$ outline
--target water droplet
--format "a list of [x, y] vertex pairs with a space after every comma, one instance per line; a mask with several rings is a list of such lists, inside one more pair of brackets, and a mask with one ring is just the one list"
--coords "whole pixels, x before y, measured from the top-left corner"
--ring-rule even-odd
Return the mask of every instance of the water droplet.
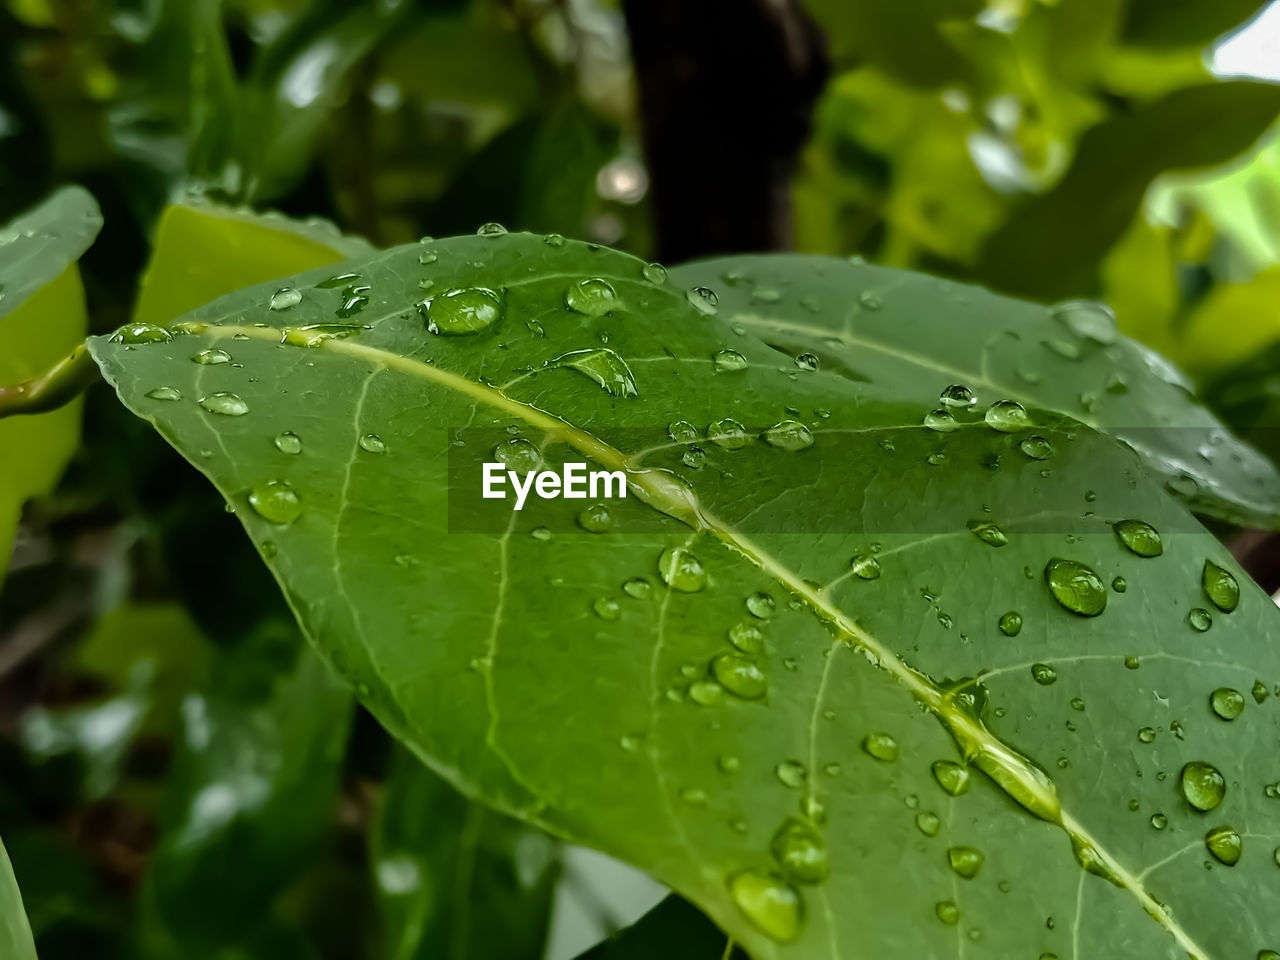
[[443, 336], [461, 336], [474, 334], [486, 329], [499, 320], [503, 312], [503, 300], [498, 294], [488, 288], [472, 287], [451, 290], [420, 303], [417, 308], [424, 318], [428, 332]]
[[647, 600], [651, 598], [652, 594], [652, 586], [647, 579], [640, 577], [633, 577], [623, 582], [622, 587], [623, 592], [634, 599], [641, 600]]
[[1260, 680], [1256, 680], [1251, 689], [1251, 693], [1256, 703], [1260, 705], [1269, 697], [1270, 692], [1264, 683]]
[[1020, 442], [1019, 447], [1023, 454], [1030, 459], [1040, 461], [1052, 458], [1055, 452], [1051, 443], [1042, 436], [1033, 435], [1025, 438]]
[[804, 764], [797, 760], [785, 760], [775, 766], [775, 775], [782, 784], [793, 789], [800, 789], [804, 787], [808, 778], [808, 774]]
[[1138, 730], [1138, 738], [1140, 742], [1148, 744], [1154, 742], [1156, 735], [1156, 731], [1153, 727], [1145, 726]]
[[741, 424], [730, 418], [723, 418], [710, 424], [707, 433], [709, 439], [718, 446], [727, 450], [736, 450], [744, 447], [751, 443], [752, 438]]
[[803, 353], [795, 356], [795, 362], [796, 366], [803, 370], [810, 371], [817, 371], [820, 367], [820, 361], [818, 357], [811, 353]]
[[425, 266], [433, 264], [437, 262], [439, 258], [437, 252], [432, 250], [421, 252], [418, 259], [420, 264]]
[[[343, 291], [342, 299], [335, 311], [335, 316], [344, 319], [348, 319], [363, 311], [370, 301], [367, 295], [368, 287], [350, 287]], [[336, 336], [348, 336], [360, 328], [350, 326], [346, 332], [330, 331]]]
[[767, 678], [755, 661], [739, 653], [725, 653], [714, 658], [711, 663], [711, 672], [718, 683], [731, 694], [746, 700], [756, 700], [764, 697], [767, 692]]
[[1162, 813], [1156, 813], [1151, 816], [1150, 820], [1151, 826], [1157, 830], [1164, 830], [1168, 825], [1168, 817]]
[[682, 420], [670, 423], [668, 427], [668, 436], [674, 441], [678, 443], [687, 443], [698, 439], [699, 435], [696, 427], [691, 423]]
[[487, 222], [480, 225], [476, 232], [478, 236], [489, 238], [494, 238], [506, 235], [508, 232], [505, 226], [497, 222]]
[[1220, 610], [1227, 613], [1234, 611], [1239, 601], [1239, 586], [1234, 576], [1227, 570], [1210, 560], [1206, 560], [1202, 571], [1202, 586], [1205, 594], [1212, 604]]
[[775, 833], [770, 843], [770, 851], [784, 874], [788, 879], [801, 884], [818, 884], [824, 882], [829, 874], [829, 863], [824, 843], [820, 834], [809, 822], [789, 816]]
[[858, 297], [859, 304], [865, 309], [871, 311], [879, 310], [883, 305], [883, 299], [879, 294], [872, 291], [867, 290], [861, 292]]
[[954, 761], [942, 760], [934, 762], [931, 766], [931, 772], [935, 780], [945, 793], [953, 797], [962, 795], [970, 789], [970, 774], [968, 768]]
[[599, 597], [593, 603], [593, 610], [601, 619], [609, 621], [614, 621], [619, 619], [621, 615], [621, 607], [617, 600], [611, 597]]
[[1211, 764], [1201, 761], [1191, 761], [1181, 769], [1180, 780], [1182, 792], [1188, 803], [1195, 809], [1203, 812], [1212, 810], [1221, 804], [1225, 796], [1226, 784], [1222, 774]]
[[978, 874], [984, 861], [984, 855], [975, 848], [967, 846], [956, 846], [948, 849], [947, 854], [949, 864], [954, 873], [965, 879], [974, 879]]
[[1234, 866], [1239, 860], [1242, 854], [1242, 840], [1240, 834], [1226, 825], [1216, 827], [1208, 831], [1205, 837], [1205, 845], [1208, 850], [1218, 861], [1227, 866]]
[[203, 397], [198, 401], [201, 407], [210, 413], [228, 416], [241, 416], [247, 414], [249, 409], [247, 403], [236, 394], [228, 392], [217, 392]]
[[957, 429], [958, 423], [948, 409], [939, 408], [926, 413], [923, 419], [923, 425], [932, 431], [946, 433]]
[[286, 431], [279, 434], [275, 437], [273, 442], [276, 449], [283, 453], [294, 455], [299, 454], [303, 448], [303, 444], [301, 438], [296, 434], [290, 431]]
[[326, 289], [334, 289], [363, 282], [363, 278], [358, 273], [343, 273], [345, 274], [333, 275], [315, 285], [319, 288]]
[[995, 522], [979, 520], [969, 520], [965, 526], [982, 542], [994, 547], [1001, 547], [1007, 545], [1008, 541], [1007, 535]]
[[803, 899], [799, 891], [778, 875], [755, 869], [748, 869], [732, 874], [727, 881], [728, 890], [736, 906], [757, 929], [772, 940], [785, 943], [798, 940], [804, 926], [805, 911]]
[[1003, 614], [1000, 618], [998, 624], [999, 628], [1004, 635], [1010, 637], [1017, 636], [1021, 631], [1023, 624], [1023, 619], [1020, 613], [1012, 610]]
[[761, 652], [764, 647], [764, 635], [760, 629], [753, 624], [746, 622], [740, 622], [732, 627], [729, 631], [729, 639], [733, 646], [744, 653], [753, 654]]
[[181, 392], [176, 388], [172, 386], [160, 386], [147, 392], [146, 396], [152, 399], [163, 401], [173, 401], [180, 400], [182, 396]]
[[366, 434], [361, 436], [358, 442], [360, 448], [369, 453], [377, 455], [385, 453], [387, 448], [385, 443], [377, 434]]
[[698, 558], [683, 548], [671, 547], [663, 551], [658, 560], [658, 572], [663, 582], [670, 588], [679, 592], [692, 593], [702, 590], [706, 583], [707, 575]]
[[1087, 617], [1097, 616], [1105, 609], [1108, 595], [1104, 583], [1091, 568], [1080, 562], [1055, 557], [1045, 565], [1044, 580], [1051, 594], [1063, 608], [1077, 615]]
[[269, 303], [269, 309], [275, 311], [287, 310], [299, 304], [303, 298], [302, 292], [296, 288], [290, 287], [284, 287], [277, 290], [271, 297]]
[[217, 365], [230, 362], [231, 358], [230, 354], [223, 350], [214, 348], [210, 348], [201, 351], [193, 355], [191, 359], [198, 364], [207, 365]]
[[866, 735], [863, 739], [861, 745], [863, 750], [870, 756], [882, 762], [893, 762], [897, 760], [899, 755], [899, 746], [896, 740], [889, 734], [881, 732], [874, 732]]
[[697, 447], [689, 447], [681, 454], [681, 462], [693, 469], [700, 469], [706, 464], [706, 455], [704, 451]]
[[1106, 862], [1096, 847], [1082, 838], [1072, 834], [1071, 839], [1073, 854], [1077, 862], [1087, 873], [1107, 880], [1117, 887], [1124, 887], [1124, 882], [1115, 873]]
[[564, 294], [564, 301], [568, 308], [582, 315], [593, 317], [603, 316], [619, 306], [619, 299], [612, 285], [600, 278], [587, 278], [569, 287]]
[[1031, 675], [1035, 682], [1043, 686], [1047, 686], [1052, 684], [1057, 681], [1058, 676], [1056, 670], [1050, 665], [1043, 663], [1034, 663], [1031, 667]]
[[1052, 316], [1063, 324], [1076, 335], [1102, 345], [1114, 343], [1118, 334], [1116, 316], [1107, 304], [1091, 300], [1073, 300], [1058, 304], [1050, 308]]
[[255, 486], [249, 494], [248, 500], [254, 511], [270, 522], [276, 524], [287, 524], [292, 522], [300, 515], [302, 507], [300, 499], [291, 486], [283, 481], [273, 480]]
[[1151, 558], [1163, 555], [1163, 544], [1161, 536], [1153, 526], [1143, 521], [1135, 519], [1117, 521], [1113, 526], [1117, 537], [1126, 548], [1140, 557]]
[[947, 926], [955, 926], [959, 923], [961, 916], [958, 906], [952, 901], [948, 900], [938, 902], [935, 906], [935, 914], [940, 922]]
[[805, 449], [813, 445], [814, 439], [811, 430], [804, 424], [795, 420], [783, 420], [765, 429], [762, 435], [764, 440], [770, 445], [777, 448], [790, 451], [796, 451]]
[[776, 604], [774, 598], [767, 592], [759, 591], [748, 596], [745, 602], [748, 611], [754, 616], [760, 619], [770, 619], [776, 615]]
[[687, 300], [693, 307], [705, 316], [711, 316], [716, 314], [718, 310], [718, 296], [709, 288], [700, 286], [691, 288], [686, 293]]
[[494, 450], [494, 458], [509, 470], [522, 475], [539, 469], [543, 463], [542, 453], [537, 445], [524, 438], [513, 438], [497, 445]]
[[582, 373], [606, 391], [610, 396], [624, 398], [638, 396], [638, 391], [633, 374], [623, 358], [613, 350], [606, 348], [597, 348], [572, 351], [545, 363], [547, 368], [567, 368]]
[[931, 811], [922, 811], [916, 815], [915, 822], [917, 827], [926, 837], [933, 837], [937, 836], [941, 829], [941, 820], [939, 816]]
[[1232, 688], [1222, 687], [1214, 690], [1210, 697], [1211, 710], [1223, 720], [1231, 721], [1239, 717], [1245, 708], [1246, 702], [1243, 694], [1239, 691]]
[[110, 342], [131, 345], [138, 345], [172, 341], [173, 335], [167, 328], [149, 323], [128, 323], [119, 327], [109, 338]]
[[555, 233], [549, 233], [543, 238], [543, 242], [548, 246], [555, 247], [562, 247], [565, 243], [565, 239], [561, 234]]
[[703, 706], [710, 706], [723, 702], [725, 694], [725, 688], [718, 683], [708, 680], [699, 680], [691, 684], [689, 688], [689, 698], [694, 702]]
[[742, 354], [734, 350], [728, 349], [723, 349], [716, 352], [713, 356], [713, 365], [716, 372], [721, 373], [728, 373], [741, 371], [747, 369], [749, 363]]
[[1192, 609], [1188, 614], [1187, 621], [1192, 628], [1198, 632], [1206, 632], [1212, 627], [1212, 616], [1206, 609], [1197, 607]]
[[666, 282], [668, 274], [664, 266], [655, 262], [646, 264], [641, 271], [642, 277], [647, 281], [656, 285], [661, 285]]
[[1013, 433], [1030, 426], [1031, 421], [1024, 407], [1019, 402], [1008, 400], [999, 400], [992, 404], [985, 412], [984, 419], [987, 425], [1000, 432]]
[[613, 518], [605, 504], [597, 503], [586, 506], [578, 515], [577, 522], [584, 530], [594, 533], [602, 533], [608, 531], [613, 526]]
[[1118, 593], [1125, 593], [1127, 590], [1127, 581], [1121, 576], [1116, 576], [1112, 581], [1111, 585], [1113, 590]]
[[939, 399], [942, 406], [966, 409], [975, 405], [977, 399], [974, 393], [968, 386], [954, 384], [945, 388], [941, 393]]
[[882, 568], [877, 558], [870, 553], [859, 553], [853, 557], [850, 564], [852, 573], [861, 580], [876, 580], [882, 575]]

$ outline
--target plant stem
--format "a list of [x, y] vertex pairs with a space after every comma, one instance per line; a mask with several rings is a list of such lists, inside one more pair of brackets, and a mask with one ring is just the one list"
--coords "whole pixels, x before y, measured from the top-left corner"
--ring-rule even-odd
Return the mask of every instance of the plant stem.
[[48, 370], [43, 373], [14, 385], [0, 387], [0, 419], [14, 415], [43, 413], [65, 405], [81, 393], [99, 377], [100, 373], [85, 345], [81, 344], [74, 349], [70, 355], [60, 360]]

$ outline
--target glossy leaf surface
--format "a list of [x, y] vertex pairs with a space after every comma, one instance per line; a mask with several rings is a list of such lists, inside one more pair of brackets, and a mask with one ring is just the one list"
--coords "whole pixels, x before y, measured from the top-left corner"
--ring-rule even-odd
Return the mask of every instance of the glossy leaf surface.
[[[1275, 608], [1128, 449], [1068, 418], [987, 398], [942, 430], [922, 425], [929, 407], [886, 385], [804, 368], [732, 325], [708, 293], [671, 284], [659, 270], [605, 249], [498, 232], [391, 250], [354, 263], [369, 301], [355, 311], [329, 269], [238, 292], [188, 314], [162, 342], [92, 341], [94, 354], [123, 399], [214, 481], [242, 518], [312, 641], [391, 731], [453, 784], [503, 810], [639, 865], [692, 901], [755, 957], [953, 956], [961, 946], [995, 956], [1237, 957], [1276, 947], [1274, 843], [1280, 807], [1270, 796], [1280, 677]], [[582, 460], [628, 474], [630, 495], [605, 502], [532, 498], [521, 512], [479, 495], [482, 462], [531, 465], [540, 446], [548, 464]], [[966, 314], [945, 302], [931, 314], [939, 339]], [[1240, 834], [1243, 854], [1228, 867], [1232, 845], [1217, 828]], [[204, 350], [225, 350], [234, 362], [192, 362]], [[270, 304], [281, 285], [300, 293], [285, 307]]]

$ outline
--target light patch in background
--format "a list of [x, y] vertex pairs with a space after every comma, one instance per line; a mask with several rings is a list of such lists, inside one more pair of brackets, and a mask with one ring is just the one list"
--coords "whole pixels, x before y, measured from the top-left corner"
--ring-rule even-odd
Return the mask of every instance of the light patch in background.
[[655, 906], [667, 895], [667, 889], [646, 874], [618, 860], [593, 850], [576, 846], [566, 846], [563, 850], [564, 871], [556, 890], [544, 960], [572, 960], [616, 930], [629, 926]]
[[1280, 0], [1275, 0], [1247, 26], [1223, 39], [1212, 51], [1210, 58], [1211, 70], [1220, 77], [1247, 77], [1267, 80], [1280, 81]]

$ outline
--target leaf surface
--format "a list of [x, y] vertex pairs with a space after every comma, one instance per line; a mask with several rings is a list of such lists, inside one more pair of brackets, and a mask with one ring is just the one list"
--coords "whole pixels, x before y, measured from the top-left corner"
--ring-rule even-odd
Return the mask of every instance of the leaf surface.
[[1189, 381], [1157, 353], [1116, 332], [1111, 317], [1082, 305], [1047, 308], [923, 274], [820, 256], [782, 255], [733, 257], [690, 264], [672, 272], [682, 282], [716, 289], [725, 320], [792, 357], [808, 354], [817, 358], [822, 368], [855, 382], [874, 384], [923, 411], [944, 407], [939, 395], [951, 384], [968, 386], [982, 406], [1002, 397], [1063, 413], [1127, 443], [1197, 511], [1235, 521], [1271, 527], [1280, 522], [1280, 476], [1268, 460], [1237, 439], [1189, 391]]
[[[1033, 408], [1021, 428], [1007, 406], [996, 430], [975, 413], [945, 434], [920, 425], [925, 408], [875, 384], [798, 367], [717, 315], [709, 302], [621, 253], [509, 234], [395, 248], [350, 265], [371, 289], [355, 330], [334, 328], [344, 303], [325, 270], [292, 278], [302, 298], [286, 310], [268, 308], [277, 282], [238, 292], [188, 314], [169, 341], [136, 344], [96, 337], [91, 349], [126, 404], [166, 436], [233, 504], [312, 640], [392, 733], [463, 791], [549, 830], [639, 865], [692, 901], [755, 957], [953, 956], [958, 954], [1231, 958], [1276, 948], [1277, 802], [1271, 798], [1280, 675], [1275, 608], [1127, 448], [1073, 421]], [[481, 465], [500, 455], [519, 464], [540, 446], [548, 464], [582, 460], [628, 474], [630, 495], [603, 503], [533, 497], [523, 510], [479, 496]], [[1206, 815], [1184, 799], [1179, 771], [1193, 761], [1220, 771], [1226, 797]], [[1122, 544], [1111, 524], [1138, 517], [1163, 534], [1161, 555], [1141, 556]], [[1201, 586], [1206, 559], [1234, 575], [1240, 595], [1230, 614], [1213, 606]], [[1225, 825], [1243, 838], [1239, 863], [1206, 870], [1206, 832]], [[1228, 723], [1209, 706], [1218, 687], [1242, 692], [1244, 712]], [[207, 365], [189, 359], [203, 349], [227, 350], [235, 362]]]
[[[95, 200], [80, 187], [66, 187], [0, 230], [0, 386], [15, 384], [41, 373], [83, 339], [87, 323], [84, 298], [76, 262], [92, 242], [102, 223]], [[75, 402], [59, 410], [28, 417], [10, 418], [0, 423], [0, 576], [7, 570], [18, 514], [25, 500], [50, 489], [61, 474], [79, 439], [80, 406]]]

